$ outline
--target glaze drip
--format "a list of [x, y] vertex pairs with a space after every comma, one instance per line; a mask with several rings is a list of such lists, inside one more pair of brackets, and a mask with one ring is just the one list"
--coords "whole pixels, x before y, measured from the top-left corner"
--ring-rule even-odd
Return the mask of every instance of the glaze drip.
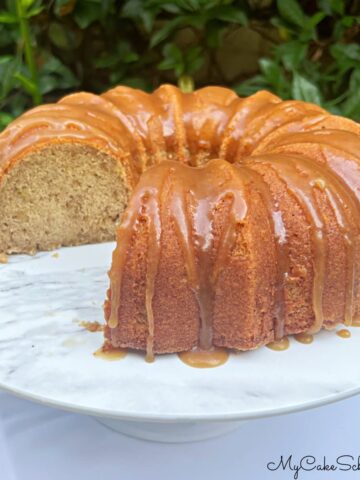
[[284, 336], [285, 330], [286, 312], [285, 287], [289, 273], [289, 255], [287, 241], [287, 235], [286, 228], [284, 224], [278, 202], [273, 199], [269, 186], [260, 174], [248, 166], [239, 166], [244, 176], [253, 182], [253, 186], [259, 193], [267, 213], [269, 224], [272, 229], [272, 234], [275, 240], [276, 272], [276, 279], [274, 301], [273, 299], [274, 311], [273, 318], [275, 319], [274, 330], [274, 336], [275, 340], [281, 340]]
[[205, 350], [207, 351], [197, 349], [192, 351], [179, 353], [178, 355], [181, 361], [190, 366], [194, 368], [212, 368], [220, 366], [225, 363], [226, 363], [229, 357], [229, 352], [224, 349], [217, 348], [215, 349]]
[[94, 356], [103, 360], [110, 361], [114, 361], [119, 360], [125, 358], [127, 354], [127, 350], [119, 348], [112, 347], [112, 346], [109, 342], [105, 341], [104, 345], [97, 350], [93, 353]]
[[287, 337], [283, 337], [282, 339], [272, 342], [269, 343], [265, 346], [268, 348], [275, 351], [283, 351], [288, 349], [290, 345], [289, 339]]
[[157, 272], [160, 254], [161, 221], [160, 216], [161, 203], [160, 205], [155, 196], [151, 196], [147, 205], [146, 216], [148, 224], [148, 231], [149, 235], [148, 246], [148, 250], [149, 254], [147, 260], [146, 291], [146, 308], [148, 327], [148, 335], [146, 347], [146, 360], [150, 362], [154, 361], [154, 355], [153, 351], [154, 347], [154, 332], [155, 328], [154, 321], [154, 314], [152, 305], [154, 293], [156, 276]]
[[[162, 220], [168, 208], [183, 254], [187, 279], [194, 293], [199, 309], [199, 349], [210, 350], [213, 344], [213, 311], [216, 283], [230, 255], [236, 239], [236, 227], [246, 218], [247, 208], [242, 177], [239, 169], [219, 160], [212, 160], [207, 166], [195, 169], [167, 160], [154, 169], [147, 172], [146, 182], [140, 183], [137, 193], [131, 202], [118, 233], [118, 246], [113, 256], [113, 267], [110, 274], [111, 284], [111, 308], [108, 324], [110, 328], [117, 328], [121, 315], [121, 274], [126, 266], [126, 254], [130, 246], [131, 238], [138, 222], [138, 211], [146, 219], [148, 236], [148, 257], [146, 281], [146, 309], [149, 334], [146, 347], [148, 360], [153, 361], [154, 319], [152, 305], [157, 269], [161, 255], [161, 230]], [[227, 206], [227, 216], [219, 240], [215, 246], [213, 231], [214, 225], [214, 212], [223, 201]], [[214, 173], [220, 169], [222, 173], [214, 186]], [[154, 185], [149, 189], [148, 184]]]
[[163, 171], [162, 175], [158, 175], [150, 187], [147, 185], [139, 189], [139, 195], [134, 195], [126, 212], [122, 223], [117, 232], [118, 243], [113, 255], [113, 267], [109, 273], [110, 283], [110, 295], [111, 303], [110, 314], [108, 320], [108, 325], [111, 329], [115, 329], [119, 324], [119, 319], [121, 316], [120, 306], [121, 307], [122, 276], [125, 268], [128, 251], [131, 246], [131, 241], [137, 229], [140, 221], [145, 224], [147, 233], [148, 243], [148, 251], [146, 273], [145, 303], [148, 332], [146, 343], [146, 360], [151, 363], [154, 359], [153, 349], [154, 345], [154, 316], [152, 304], [153, 300], [155, 284], [160, 253], [161, 225], [160, 211], [162, 207], [161, 198], [164, 184], [169, 178], [173, 172], [172, 168]]
[[305, 344], [310, 344], [312, 343], [314, 339], [313, 335], [306, 333], [298, 333], [300, 334], [295, 334], [294, 337], [297, 342]]
[[290, 193], [295, 196], [297, 200], [302, 206], [311, 227], [311, 232], [313, 251], [314, 268], [313, 283], [313, 308], [315, 319], [314, 325], [310, 328], [309, 333], [317, 332], [322, 326], [324, 321], [323, 308], [323, 295], [325, 272], [326, 246], [326, 235], [324, 231], [324, 223], [321, 212], [318, 207], [310, 181], [305, 170], [299, 171], [301, 161], [296, 162], [288, 162], [286, 158], [281, 157], [272, 162], [271, 166], [285, 182], [287, 188]]
[[350, 338], [351, 336], [351, 332], [347, 329], [341, 329], [336, 332], [336, 333], [339, 337], [344, 338]]

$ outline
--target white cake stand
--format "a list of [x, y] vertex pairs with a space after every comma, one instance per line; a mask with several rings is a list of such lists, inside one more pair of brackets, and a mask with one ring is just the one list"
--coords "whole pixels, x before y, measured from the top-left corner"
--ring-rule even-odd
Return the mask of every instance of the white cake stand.
[[343, 339], [331, 332], [321, 332], [311, 345], [300, 344], [292, 339], [290, 348], [282, 353], [263, 348], [257, 351], [231, 355], [227, 363], [215, 369], [194, 369], [182, 363], [176, 355], [161, 356], [152, 364], [147, 364], [141, 354], [130, 354], [122, 360], [110, 362], [91, 355], [102, 345], [102, 332], [91, 333], [78, 324], [82, 321], [102, 321], [102, 306], [108, 281], [106, 274], [110, 261], [113, 243], [61, 249], [57, 253], [41, 253], [34, 257], [12, 256], [8, 265], [0, 265], [0, 387], [27, 399], [93, 416], [110, 428], [129, 435], [145, 439], [168, 442], [194, 441], [216, 436], [234, 429], [243, 421], [266, 416], [288, 413], [318, 406], [351, 396], [360, 391], [360, 328], [352, 328], [352, 338]]

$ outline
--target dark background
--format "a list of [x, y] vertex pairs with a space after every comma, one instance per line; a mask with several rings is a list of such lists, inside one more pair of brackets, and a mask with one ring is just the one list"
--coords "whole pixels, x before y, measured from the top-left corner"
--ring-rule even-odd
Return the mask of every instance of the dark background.
[[161, 0], [51, 0], [0, 0], [0, 129], [27, 108], [42, 102], [52, 102], [70, 91], [83, 90], [99, 92], [118, 84], [124, 84], [150, 91], [165, 82], [177, 83], [185, 90], [211, 84], [227, 85], [243, 97], [265, 87], [285, 99], [292, 98], [315, 102], [336, 113], [360, 120], [360, 1], [324, 0], [309, 1], [285, 0], [179, 0], [172, 2]]

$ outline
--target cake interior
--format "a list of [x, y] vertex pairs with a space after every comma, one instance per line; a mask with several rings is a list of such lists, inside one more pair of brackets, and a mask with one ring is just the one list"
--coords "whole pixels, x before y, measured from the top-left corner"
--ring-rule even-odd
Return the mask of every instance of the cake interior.
[[3, 179], [0, 189], [1, 214], [0, 219], [0, 253], [34, 253], [39, 250], [49, 250], [63, 246], [109, 241], [115, 239], [115, 226], [127, 204], [129, 194], [124, 169], [118, 161], [107, 154], [85, 145], [73, 143], [49, 145], [30, 153], [14, 166]]

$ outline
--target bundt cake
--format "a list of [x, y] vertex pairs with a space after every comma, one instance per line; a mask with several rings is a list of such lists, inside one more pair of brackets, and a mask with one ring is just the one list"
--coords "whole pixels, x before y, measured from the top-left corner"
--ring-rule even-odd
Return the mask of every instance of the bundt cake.
[[176, 352], [215, 346], [249, 350], [291, 334], [317, 331], [343, 322], [349, 324], [360, 315], [359, 229], [360, 223], [360, 126], [354, 122], [328, 113], [318, 106], [298, 101], [283, 101], [264, 90], [243, 100], [226, 88], [210, 87], [186, 94], [172, 86], [164, 85], [151, 94], [125, 87], [117, 87], [100, 96], [84, 93], [69, 95], [54, 105], [45, 105], [31, 110], [12, 123], [0, 136], [0, 252], [32, 252], [61, 245], [72, 245], [113, 239], [117, 222], [117, 243], [110, 272], [110, 286], [105, 304], [106, 338], [112, 346], [147, 350], [149, 359], [154, 353]]

